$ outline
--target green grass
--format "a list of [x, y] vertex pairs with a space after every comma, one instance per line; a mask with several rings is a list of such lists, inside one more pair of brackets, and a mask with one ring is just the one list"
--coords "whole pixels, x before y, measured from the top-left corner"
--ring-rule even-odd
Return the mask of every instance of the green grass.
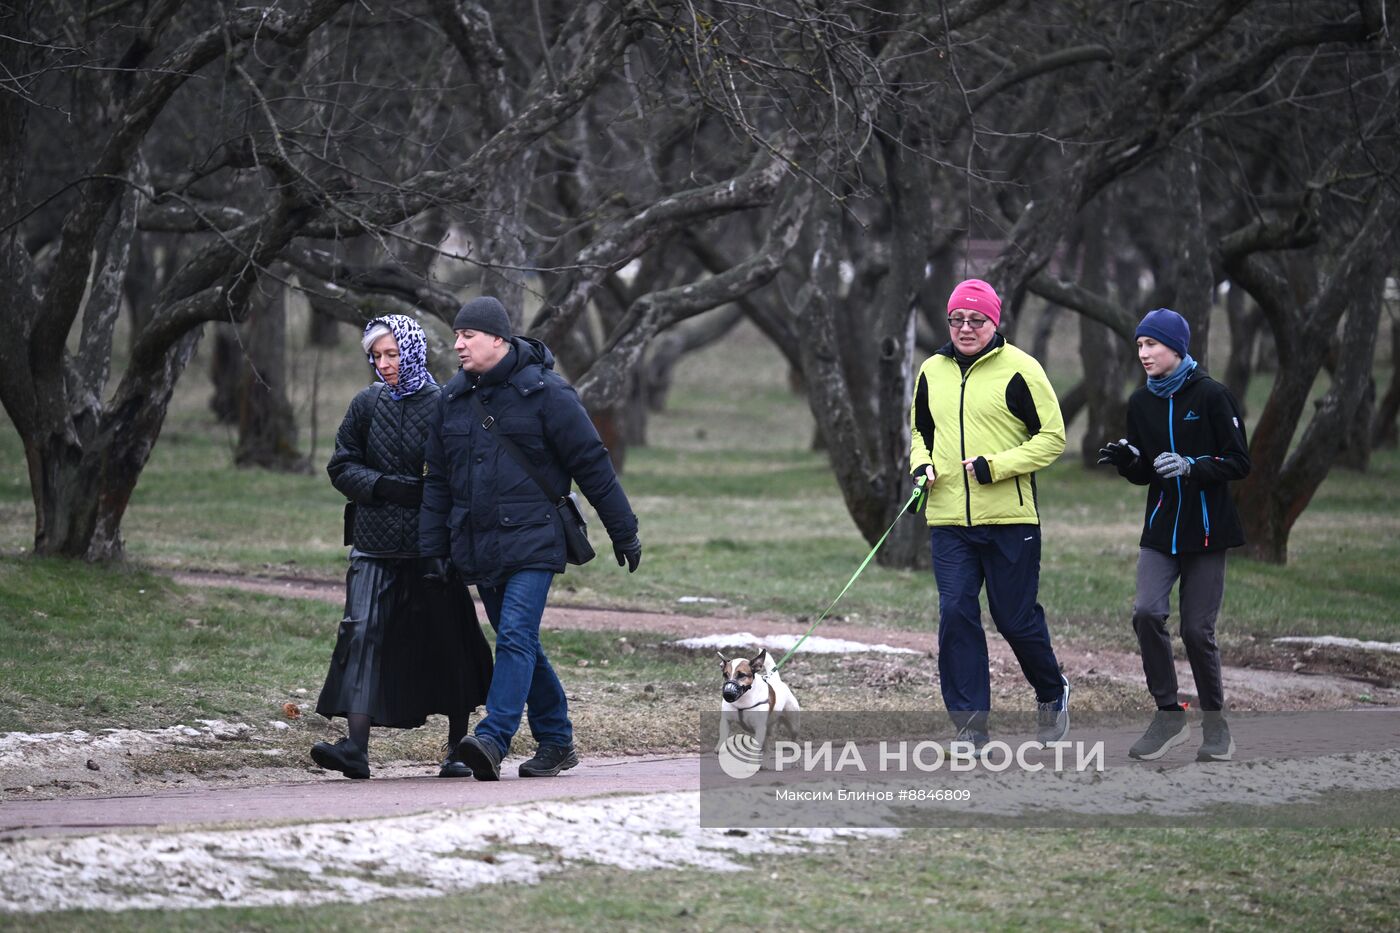
[[[1388, 831], [1138, 830], [1112, 831], [911, 831], [894, 840], [860, 841], [799, 854], [748, 859], [750, 870], [725, 874], [680, 870], [627, 873], [600, 867], [568, 869], [533, 886], [506, 884], [436, 899], [302, 908], [221, 909], [178, 912], [64, 913], [8, 920], [28, 930], [294, 930], [419, 929], [508, 922], [511, 927], [569, 930], [712, 929], [1055, 929], [1370, 929], [1393, 927], [1400, 901], [1393, 879], [1400, 870], [1400, 849]], [[742, 853], [743, 838], [734, 837], [734, 853]]]
[[338, 621], [334, 608], [300, 601], [226, 593], [186, 590], [146, 571], [97, 568], [53, 560], [20, 560], [0, 559], [0, 730], [34, 731], [117, 726], [158, 727], [205, 717], [258, 721], [282, 717], [281, 708], [298, 687], [314, 691], [324, 676]]

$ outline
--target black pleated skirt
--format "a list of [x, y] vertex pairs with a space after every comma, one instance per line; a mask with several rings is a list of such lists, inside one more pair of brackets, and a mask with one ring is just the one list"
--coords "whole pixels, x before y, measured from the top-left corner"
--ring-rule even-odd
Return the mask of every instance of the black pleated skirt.
[[355, 713], [368, 714], [374, 726], [412, 728], [422, 725], [431, 713], [463, 718], [484, 703], [493, 671], [491, 655], [466, 586], [454, 577], [445, 586], [422, 582], [415, 559], [376, 558], [360, 555], [352, 556], [347, 574], [345, 609], [328, 674], [315, 710], [327, 718]]

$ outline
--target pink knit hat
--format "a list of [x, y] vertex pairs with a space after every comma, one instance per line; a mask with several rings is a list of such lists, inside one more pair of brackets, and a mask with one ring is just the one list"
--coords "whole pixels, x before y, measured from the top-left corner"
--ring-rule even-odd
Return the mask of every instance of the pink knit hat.
[[999, 326], [1001, 314], [1001, 300], [991, 285], [981, 279], [968, 279], [957, 285], [953, 290], [948, 300], [947, 311], [950, 315], [955, 309], [960, 309], [979, 312], [991, 320], [994, 326]]

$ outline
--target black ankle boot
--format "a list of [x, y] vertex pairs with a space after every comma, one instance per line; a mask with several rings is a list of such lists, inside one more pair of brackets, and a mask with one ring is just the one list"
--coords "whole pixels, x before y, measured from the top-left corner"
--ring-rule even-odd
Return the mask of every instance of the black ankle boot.
[[453, 759], [453, 753], [456, 743], [449, 741], [442, 747], [445, 757], [440, 766], [438, 777], [443, 778], [468, 778], [472, 776], [472, 770], [461, 762]]
[[312, 747], [310, 755], [314, 762], [323, 769], [337, 771], [352, 779], [368, 779], [370, 775], [366, 750], [360, 748], [347, 737], [335, 743], [318, 742]]

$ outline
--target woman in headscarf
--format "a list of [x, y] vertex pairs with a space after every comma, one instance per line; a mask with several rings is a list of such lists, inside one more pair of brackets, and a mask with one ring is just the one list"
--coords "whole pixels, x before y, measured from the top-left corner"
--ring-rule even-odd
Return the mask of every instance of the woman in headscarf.
[[[335, 743], [321, 742], [312, 747], [311, 757], [319, 766], [356, 778], [369, 778], [368, 748], [370, 725], [404, 728], [420, 727], [433, 712], [449, 719], [448, 750], [467, 732], [470, 713], [484, 701], [491, 677], [491, 657], [465, 586], [450, 578], [438, 584], [423, 580], [419, 563], [418, 530], [424, 460], [424, 444], [440, 389], [427, 369], [425, 333], [417, 322], [404, 315], [388, 315], [368, 322], [361, 342], [378, 380], [356, 394], [336, 435], [336, 448], [327, 468], [333, 485], [350, 500], [346, 510], [346, 544], [351, 544], [344, 613], [328, 675], [316, 711], [328, 718], [345, 716], [349, 735]], [[460, 763], [444, 761], [439, 777], [470, 777], [471, 771]]]

